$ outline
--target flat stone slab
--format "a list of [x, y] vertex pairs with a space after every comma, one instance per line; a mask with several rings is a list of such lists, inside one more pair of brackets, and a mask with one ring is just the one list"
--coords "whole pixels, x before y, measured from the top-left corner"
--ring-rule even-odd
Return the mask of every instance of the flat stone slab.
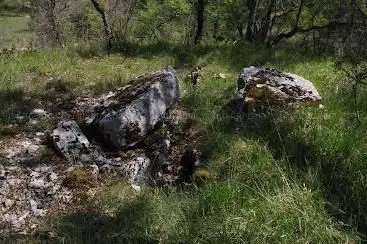
[[131, 81], [121, 89], [114, 93], [112, 93], [105, 98], [102, 104], [93, 108], [93, 112], [88, 122], [109, 146], [120, 149], [132, 146], [143, 139], [148, 133], [152, 131], [157, 123], [162, 120], [166, 113], [166, 111], [178, 101], [180, 94], [179, 81], [176, 76], [176, 72], [169, 65], [163, 69], [148, 75], [143, 76]]
[[238, 89], [240, 98], [249, 103], [275, 104], [282, 105], [296, 105], [296, 106], [308, 103], [314, 103], [320, 101], [321, 97], [312, 82], [297, 75], [283, 72], [273, 69], [251, 66], [242, 70], [239, 76], [238, 83]]
[[89, 141], [81, 131], [78, 125], [75, 121], [71, 120], [69, 121], [62, 121], [58, 123], [58, 127], [52, 131], [51, 137], [55, 147], [64, 158], [70, 162], [90, 163], [103, 164], [109, 162], [96, 148], [91, 145]]

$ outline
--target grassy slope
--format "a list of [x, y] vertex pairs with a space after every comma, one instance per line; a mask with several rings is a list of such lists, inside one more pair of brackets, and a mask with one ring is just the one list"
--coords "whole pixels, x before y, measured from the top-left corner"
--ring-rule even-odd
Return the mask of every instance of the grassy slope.
[[[62, 242], [85, 243], [199, 242], [204, 243], [220, 242], [231, 243], [291, 243], [302, 242], [344, 243], [361, 238], [366, 232], [366, 177], [367, 167], [365, 163], [367, 142], [364, 132], [367, 126], [364, 120], [358, 128], [353, 118], [353, 101], [350, 88], [344, 81], [343, 74], [334, 69], [332, 58], [323, 58], [302, 54], [296, 49], [271, 50], [252, 47], [204, 47], [193, 50], [170, 45], [131, 46], [122, 51], [107, 56], [97, 45], [85, 44], [65, 49], [53, 49], [38, 53], [0, 55], [0, 120], [2, 124], [11, 123], [15, 115], [52, 102], [57, 98], [63, 99], [85, 93], [99, 93], [121, 85], [125, 80], [145, 72], [160, 68], [166, 64], [175, 64], [181, 81], [191, 65], [199, 63], [206, 63], [200, 85], [195, 91], [182, 81], [182, 92], [181, 105], [194, 114], [202, 123], [209, 140], [205, 149], [212, 163], [213, 177], [207, 184], [200, 188], [158, 190], [145, 187], [140, 195], [136, 195], [123, 183], [110, 184], [83, 213], [72, 213], [52, 220], [43, 228], [55, 233], [56, 239]], [[314, 81], [324, 99], [325, 110], [310, 108], [293, 111], [274, 111], [273, 115], [260, 119], [252, 117], [245, 122], [232, 119], [230, 100], [236, 96], [236, 77], [241, 68], [254, 63], [296, 73]], [[226, 81], [213, 78], [215, 73], [226, 73]], [[35, 237], [35, 242], [44, 237], [40, 235]], [[361, 107], [365, 108], [365, 102], [361, 99]], [[50, 94], [49, 88], [57, 88]]]
[[[291, 49], [272, 50], [240, 47], [215, 49], [183, 50], [168, 45], [164, 49], [159, 46], [130, 48], [128, 53], [106, 55], [95, 46], [64, 49], [55, 49], [39, 53], [20, 54], [0, 57], [0, 90], [2, 97], [2, 121], [7, 124], [18, 110], [26, 111], [36, 106], [39, 100], [46, 101], [58, 95], [106, 91], [141, 73], [160, 68], [165, 64], [206, 63], [200, 87], [195, 91], [182, 82], [183, 95], [180, 103], [201, 121], [209, 139], [206, 150], [210, 157], [214, 176], [203, 188], [179, 190], [175, 189], [159, 190], [146, 188], [138, 197], [130, 193], [124, 184], [112, 184], [96, 197], [96, 202], [92, 204], [94, 210], [62, 216], [47, 227], [55, 232], [58, 239], [73, 242], [137, 242], [148, 241], [177, 242], [286, 243], [305, 242], [344, 243], [349, 240], [357, 240], [356, 228], [360, 231], [359, 236], [365, 233], [366, 169], [364, 162], [367, 143], [364, 134], [355, 132], [367, 128], [364, 122], [357, 130], [353, 121], [353, 107], [348, 86], [344, 85], [342, 74], [333, 68], [332, 59], [308, 56]], [[296, 73], [314, 81], [323, 96], [326, 109], [308, 108], [297, 111], [280, 111], [262, 119], [251, 118], [245, 122], [230, 119], [231, 111], [230, 100], [236, 95], [236, 77], [241, 67], [255, 63]], [[50, 83], [65, 88], [50, 97], [46, 96]], [[214, 73], [226, 73], [228, 77], [225, 81], [214, 79]], [[182, 81], [187, 68], [177, 69]], [[101, 56], [92, 58], [83, 58], [78, 55], [87, 56]], [[25, 107], [24, 100], [27, 96], [27, 102]]]

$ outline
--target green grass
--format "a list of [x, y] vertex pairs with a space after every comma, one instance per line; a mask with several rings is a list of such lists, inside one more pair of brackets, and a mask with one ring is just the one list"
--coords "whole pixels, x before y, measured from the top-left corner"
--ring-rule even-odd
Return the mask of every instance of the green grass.
[[28, 23], [30, 19], [29, 13], [22, 13], [22, 12], [15, 14], [11, 12], [3, 11], [0, 10], [0, 48], [10, 48], [17, 47], [15, 48], [29, 47], [32, 37], [32, 33], [29, 29]]
[[[204, 149], [210, 159], [213, 177], [201, 188], [176, 189], [153, 189], [145, 186], [141, 194], [135, 194], [123, 182], [107, 185], [85, 211], [68, 214], [51, 220], [43, 228], [54, 233], [55, 239], [49, 240], [70, 243], [277, 243], [355, 243], [365, 238], [367, 231], [367, 153], [365, 110], [364, 90], [360, 95], [362, 122], [359, 126], [354, 119], [353, 98], [350, 87], [343, 74], [334, 68], [333, 58], [305, 54], [294, 48], [272, 50], [247, 46], [209, 47], [188, 48], [167, 44], [127, 46], [108, 55], [94, 43], [87, 48], [83, 45], [62, 49], [51, 49], [41, 52], [0, 56], [1, 123], [10, 123], [18, 111], [26, 112], [31, 109], [59, 98], [64, 99], [82, 94], [103, 92], [123, 84], [128, 79], [148, 71], [159, 69], [166, 64], [174, 64], [182, 82], [191, 65], [204, 64], [202, 81], [196, 90], [181, 82], [182, 96], [179, 104], [199, 118], [208, 141]], [[236, 79], [240, 69], [251, 64], [268, 66], [299, 74], [313, 81], [324, 98], [325, 109], [307, 108], [292, 111], [280, 110], [260, 119], [253, 116], [244, 121], [232, 117], [231, 99], [236, 98]], [[217, 80], [213, 77], [219, 72], [227, 75], [226, 80]], [[33, 238], [44, 239], [41, 232]]]

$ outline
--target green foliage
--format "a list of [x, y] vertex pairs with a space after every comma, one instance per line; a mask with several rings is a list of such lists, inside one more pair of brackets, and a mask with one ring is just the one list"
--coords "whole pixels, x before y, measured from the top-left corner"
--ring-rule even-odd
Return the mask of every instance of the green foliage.
[[[154, 0], [149, 0], [144, 4], [142, 4], [141, 9], [137, 13], [135, 21], [136, 25], [133, 34], [138, 38], [144, 40], [150, 40], [154, 39], [159, 40], [167, 38], [171, 39], [173, 41], [178, 41], [185, 39], [185, 32], [189, 31], [190, 26], [186, 26], [187, 24], [183, 23], [190, 17], [192, 10], [192, 5], [187, 1], [176, 1], [172, 0], [159, 2]], [[171, 38], [175, 38], [174, 40]], [[173, 32], [175, 33], [168, 33]]]

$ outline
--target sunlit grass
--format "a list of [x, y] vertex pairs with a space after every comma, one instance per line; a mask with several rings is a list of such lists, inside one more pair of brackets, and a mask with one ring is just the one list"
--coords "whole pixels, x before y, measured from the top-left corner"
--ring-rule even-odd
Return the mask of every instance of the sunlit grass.
[[5, 12], [0, 11], [0, 48], [10, 48], [17, 47], [15, 48], [29, 47], [30, 42], [32, 38], [32, 33], [29, 29], [28, 23], [30, 19], [29, 14], [25, 13], [21, 13], [15, 16], [9, 15]]

